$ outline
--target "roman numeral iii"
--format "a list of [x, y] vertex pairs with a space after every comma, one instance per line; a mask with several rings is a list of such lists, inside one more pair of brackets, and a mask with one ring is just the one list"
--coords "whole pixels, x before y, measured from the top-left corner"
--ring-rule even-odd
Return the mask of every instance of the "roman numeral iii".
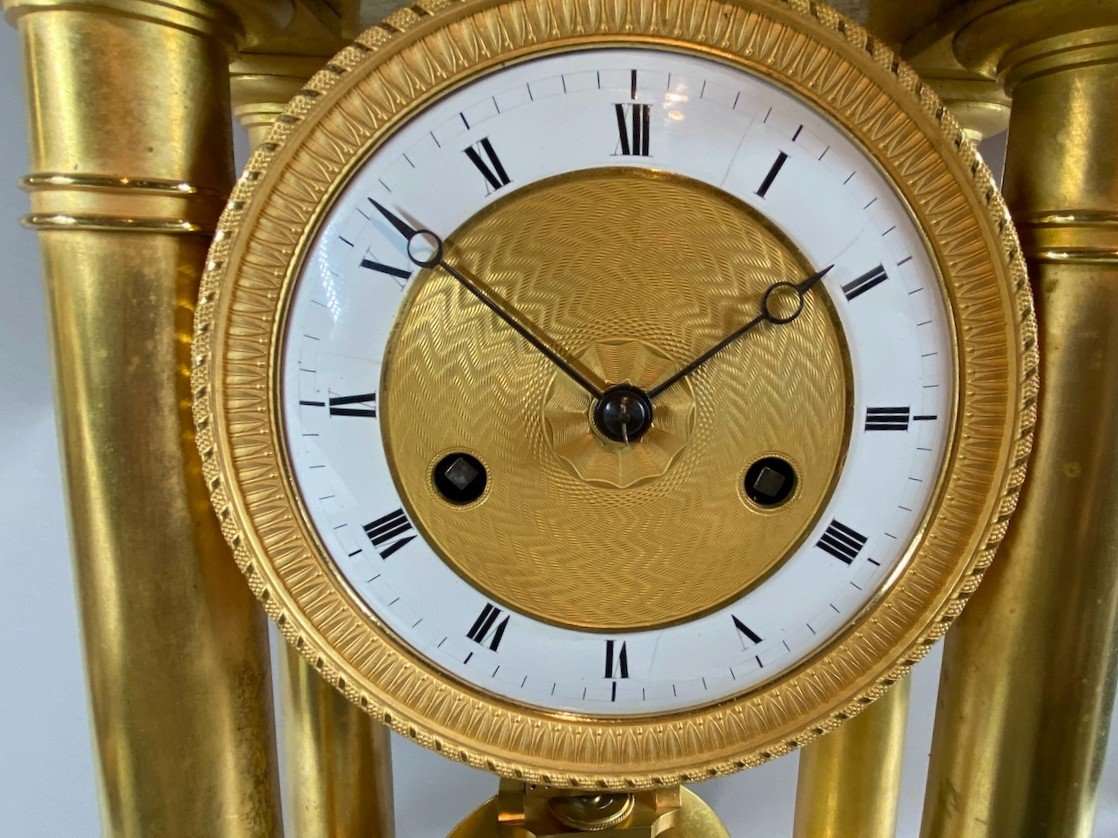
[[497, 651], [509, 622], [510, 617], [506, 615], [503, 620], [497, 622], [503, 611], [491, 604], [487, 603], [467, 634], [469, 639], [481, 645], [487, 645], [493, 651]]
[[615, 104], [615, 112], [620, 139], [618, 150], [614, 155], [625, 156], [650, 156], [650, 138], [651, 106], [647, 104]]
[[867, 409], [865, 431], [908, 431], [910, 426], [911, 411], [909, 407], [872, 407]]
[[508, 185], [511, 180], [488, 138], [483, 138], [481, 141], [465, 149], [464, 153], [482, 174], [486, 182], [487, 194], [491, 194]]
[[372, 544], [382, 558], [386, 559], [405, 546], [417, 536], [405, 534], [414, 530], [403, 509], [398, 509], [365, 525], [363, 529]]
[[857, 278], [851, 282], [842, 286], [845, 296], [849, 302], [887, 280], [888, 276], [883, 266], [880, 265]]
[[867, 538], [851, 528], [833, 519], [816, 546], [831, 555], [847, 564], [852, 564], [867, 542]]
[[625, 642], [618, 643], [613, 640], [606, 640], [605, 679], [628, 679], [629, 673], [627, 647]]

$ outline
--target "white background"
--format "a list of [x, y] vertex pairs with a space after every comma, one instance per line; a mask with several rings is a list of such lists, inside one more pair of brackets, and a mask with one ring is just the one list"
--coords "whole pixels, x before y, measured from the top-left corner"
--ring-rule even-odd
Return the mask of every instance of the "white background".
[[[0, 275], [0, 582], [0, 643], [5, 652], [0, 687], [0, 836], [65, 838], [98, 835], [99, 827], [92, 751], [55, 428], [43, 295], [35, 235], [18, 227], [18, 218], [27, 211], [27, 199], [17, 188], [17, 179], [27, 172], [26, 135], [21, 72], [16, 34], [6, 26], [0, 29], [0, 106], [9, 117], [0, 123], [0, 247], [4, 267]], [[393, 738], [398, 838], [436, 838], [497, 790], [494, 778]], [[798, 756], [793, 755], [752, 771], [696, 785], [695, 790], [716, 808], [734, 838], [778, 838], [791, 835]], [[906, 750], [898, 836], [918, 835], [940, 658], [938, 649], [916, 668]], [[1118, 744], [1111, 744], [1102, 781], [1095, 838], [1118, 838]], [[987, 150], [993, 157], [1000, 152], [996, 141]]]

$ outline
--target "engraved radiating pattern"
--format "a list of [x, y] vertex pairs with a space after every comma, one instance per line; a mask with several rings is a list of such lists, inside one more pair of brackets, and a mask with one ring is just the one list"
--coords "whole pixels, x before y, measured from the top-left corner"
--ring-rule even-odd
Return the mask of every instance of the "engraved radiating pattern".
[[[285, 635], [321, 673], [355, 702], [408, 737], [472, 765], [523, 779], [561, 785], [617, 788], [678, 783], [752, 766], [788, 752], [857, 713], [921, 657], [960, 611], [1000, 540], [1020, 489], [1036, 419], [1037, 371], [1036, 330], [1025, 271], [1012, 225], [989, 172], [932, 91], [863, 29], [808, 1], [698, 0], [699, 19], [672, 29], [673, 0], [634, 0], [622, 3], [527, 0], [504, 5], [420, 0], [424, 17], [406, 9], [391, 16], [392, 29], [372, 27], [308, 84], [308, 93], [295, 98], [249, 163], [220, 222], [199, 299], [194, 347], [195, 414], [203, 466], [222, 528], [252, 589]], [[723, 58], [765, 75], [783, 78], [863, 140], [895, 177], [951, 281], [951, 297], [964, 375], [953, 469], [925, 540], [900, 578], [863, 624], [797, 674], [716, 708], [700, 708], [658, 723], [643, 719], [600, 722], [536, 712], [479, 696], [437, 673], [417, 668], [417, 661], [355, 610], [327, 573], [294, 513], [272, 417], [271, 340], [284, 286], [290, 284], [305, 220], [316, 217], [332, 182], [310, 179], [309, 159], [327, 160], [327, 171], [338, 172], [407, 105], [408, 91], [423, 92], [490, 59], [551, 38], [583, 43], [622, 36], [628, 39], [673, 37], [726, 53]], [[327, 147], [310, 144], [302, 120], [317, 106]], [[989, 260], [976, 269], [957, 261], [960, 248], [981, 242]], [[573, 6], [597, 11], [602, 24], [587, 29], [568, 19]], [[878, 118], [853, 104], [878, 90]], [[416, 25], [438, 9], [445, 9], [444, 29]], [[810, 71], [802, 61], [806, 39], [817, 53]], [[266, 198], [302, 180], [292, 198]], [[952, 181], [966, 198], [942, 200]], [[958, 227], [960, 236], [944, 241], [942, 231]]]
[[[638, 442], [629, 446], [603, 439], [590, 429], [590, 397], [441, 270], [421, 277], [394, 331], [382, 388], [383, 430], [397, 482], [431, 544], [466, 578], [500, 602], [559, 624], [626, 630], [686, 620], [741, 596], [796, 546], [832, 489], [848, 425], [846, 352], [824, 290], [816, 290], [793, 325], [762, 324], [658, 398], [656, 427]], [[514, 192], [449, 236], [450, 258], [486, 284], [609, 385], [627, 382], [649, 389], [756, 316], [764, 290], [778, 281], [796, 281], [814, 271], [750, 209], [721, 192], [690, 181], [633, 170], [605, 169], [564, 176]], [[441, 501], [429, 478], [431, 463], [462, 447], [484, 459], [491, 477], [484, 501], [464, 509]], [[776, 451], [789, 459], [798, 470], [800, 490], [775, 515], [747, 503], [741, 490], [743, 472], [756, 458]]]

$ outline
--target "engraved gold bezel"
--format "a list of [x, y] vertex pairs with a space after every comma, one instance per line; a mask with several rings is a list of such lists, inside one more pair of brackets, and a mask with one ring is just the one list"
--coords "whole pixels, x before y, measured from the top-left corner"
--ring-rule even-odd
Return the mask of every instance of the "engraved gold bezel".
[[[352, 701], [413, 740], [474, 766], [529, 781], [573, 787], [634, 788], [696, 780], [758, 764], [803, 744], [861, 710], [907, 672], [958, 615], [992, 558], [1020, 492], [1035, 419], [1037, 356], [1032, 303], [1015, 233], [990, 173], [938, 99], [893, 54], [836, 12], [806, 0], [427, 0], [393, 14], [335, 57], [290, 104], [239, 180], [215, 237], [197, 308], [194, 359], [195, 416], [204, 471], [222, 527], [253, 590], [288, 640]], [[358, 606], [337, 580], [300, 513], [277, 422], [276, 364], [284, 302], [317, 222], [358, 160], [407, 116], [445, 90], [500, 64], [552, 50], [603, 45], [656, 45], [711, 56], [795, 91], [855, 137], [895, 185], [923, 230], [947, 285], [960, 375], [953, 449], [933, 510], [909, 561], [851, 628], [796, 669], [741, 696], [714, 705], [658, 716], [598, 719], [524, 707], [468, 687], [410, 651]]]

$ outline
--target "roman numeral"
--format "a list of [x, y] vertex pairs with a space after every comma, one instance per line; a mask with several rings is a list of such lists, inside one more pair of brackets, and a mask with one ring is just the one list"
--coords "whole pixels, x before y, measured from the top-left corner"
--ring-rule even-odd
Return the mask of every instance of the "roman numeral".
[[[332, 416], [376, 418], [376, 393], [348, 396], [329, 396], [329, 414]], [[301, 400], [300, 404], [304, 406], [317, 407], [327, 407], [327, 402], [315, 400]]]
[[[762, 638], [742, 622], [736, 616], [731, 615], [733, 623], [739, 634], [745, 638], [753, 644], [757, 644], [762, 642]], [[742, 641], [743, 650], [746, 644]]]
[[503, 620], [497, 623], [503, 611], [491, 604], [487, 604], [467, 634], [469, 639], [481, 645], [488, 645], [492, 651], [498, 651], [499, 646], [509, 622], [509, 616], [505, 616]]
[[852, 564], [867, 542], [867, 538], [849, 527], [833, 519], [816, 546], [847, 564]]
[[650, 156], [650, 134], [651, 106], [647, 104], [615, 104], [615, 111], [620, 139], [619, 150], [615, 152], [615, 156]]
[[879, 266], [841, 287], [849, 302], [887, 280], [888, 276], [883, 266]]
[[331, 416], [375, 418], [377, 414], [376, 409], [376, 393], [348, 396], [330, 396], [329, 401], [329, 412]]
[[605, 678], [610, 679], [618, 678], [625, 679], [629, 677], [627, 647], [625, 642], [620, 643], [619, 648], [614, 640], [606, 640]]
[[765, 198], [767, 193], [789, 157], [786, 153], [780, 152], [775, 162], [766, 176], [756, 194], [761, 198]]
[[368, 524], [364, 525], [363, 529], [380, 556], [385, 560], [405, 546], [417, 536], [413, 535], [404, 534], [414, 529], [402, 509], [398, 509]]
[[411, 276], [411, 271], [384, 264], [369, 258], [364, 258], [359, 265], [363, 268], [377, 272], [402, 280], [408, 280]]
[[488, 138], [484, 138], [479, 142], [463, 151], [485, 178], [487, 186], [487, 194], [491, 194], [509, 184], [511, 180]]
[[872, 407], [867, 409], [865, 431], [908, 431], [910, 426], [911, 412], [909, 407]]

